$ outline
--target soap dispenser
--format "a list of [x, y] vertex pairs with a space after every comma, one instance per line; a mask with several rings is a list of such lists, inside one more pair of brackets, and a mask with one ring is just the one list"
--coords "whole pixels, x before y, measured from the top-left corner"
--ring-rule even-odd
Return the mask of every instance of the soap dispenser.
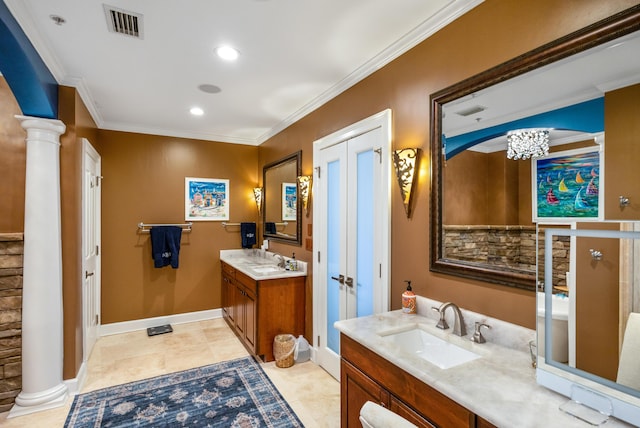
[[411, 280], [404, 280], [407, 284], [407, 288], [402, 295], [402, 312], [408, 314], [416, 314], [417, 307], [416, 302], [416, 296], [412, 290], [411, 285]]
[[289, 261], [287, 266], [287, 270], [293, 271], [297, 271], [298, 270], [298, 266], [297, 261], [295, 256], [295, 252], [292, 253], [292, 257]]

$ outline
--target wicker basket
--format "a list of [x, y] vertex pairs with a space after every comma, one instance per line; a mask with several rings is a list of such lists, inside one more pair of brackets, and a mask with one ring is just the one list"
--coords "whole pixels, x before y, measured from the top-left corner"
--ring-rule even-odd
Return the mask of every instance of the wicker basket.
[[296, 340], [295, 336], [288, 334], [283, 334], [275, 336], [273, 346], [273, 351], [276, 367], [285, 368], [291, 367], [294, 363], [294, 353]]

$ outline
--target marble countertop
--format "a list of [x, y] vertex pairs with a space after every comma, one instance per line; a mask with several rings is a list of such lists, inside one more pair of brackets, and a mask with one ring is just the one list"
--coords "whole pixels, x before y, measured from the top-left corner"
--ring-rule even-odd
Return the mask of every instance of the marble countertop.
[[[442, 330], [435, 327], [438, 314], [429, 310], [440, 303], [418, 296], [419, 315], [411, 315], [396, 311], [371, 316], [340, 321], [335, 324], [338, 330], [491, 423], [499, 427], [540, 427], [585, 428], [591, 426], [567, 414], [558, 408], [569, 399], [537, 384], [535, 370], [532, 366], [527, 344], [535, 335], [535, 331], [486, 317], [467, 311], [463, 311], [468, 336], [462, 337], [451, 334], [452, 329]], [[405, 329], [412, 325], [418, 325], [427, 332], [460, 347], [478, 354], [482, 357], [448, 369], [443, 369], [401, 349], [379, 333]], [[492, 329], [482, 329], [487, 343], [478, 344], [469, 340], [473, 332], [472, 326], [476, 320], [490, 324]], [[629, 426], [612, 418], [605, 425], [617, 427]], [[452, 311], [446, 311], [452, 318], [448, 325], [453, 326]]]
[[[287, 270], [277, 266], [280, 259], [276, 253], [254, 249], [235, 249], [231, 250], [220, 250], [220, 260], [225, 262], [257, 281], [264, 280], [307, 276], [307, 263], [302, 261], [296, 260], [298, 270]], [[293, 259], [283, 256], [286, 263]]]

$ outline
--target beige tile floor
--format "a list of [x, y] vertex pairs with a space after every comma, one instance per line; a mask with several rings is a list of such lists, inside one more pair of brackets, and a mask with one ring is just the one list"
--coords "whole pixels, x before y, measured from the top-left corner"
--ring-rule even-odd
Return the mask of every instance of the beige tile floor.
[[[142, 331], [102, 337], [97, 341], [87, 366], [87, 377], [81, 392], [87, 392], [106, 387], [241, 357], [249, 354], [222, 319], [216, 319], [185, 324], [173, 325], [174, 333], [149, 337]], [[263, 369], [306, 427], [313, 428], [336, 427], [340, 426], [340, 384], [321, 368], [310, 361], [287, 368], [277, 368], [274, 362], [263, 364]], [[51, 428], [63, 426], [73, 398], [69, 398], [64, 406], [7, 420], [7, 413], [0, 414], [0, 426], [4, 428], [24, 427]]]

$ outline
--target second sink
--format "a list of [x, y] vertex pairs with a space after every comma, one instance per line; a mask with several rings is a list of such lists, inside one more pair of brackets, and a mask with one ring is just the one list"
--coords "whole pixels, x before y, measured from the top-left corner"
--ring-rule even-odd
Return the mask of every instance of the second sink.
[[281, 272], [284, 270], [276, 266], [272, 266], [266, 265], [264, 266], [256, 267], [252, 267], [251, 269], [256, 272], [261, 274], [277, 272]]
[[400, 348], [407, 352], [415, 355], [426, 360], [442, 369], [450, 368], [479, 358], [481, 356], [430, 334], [416, 326], [416, 327], [398, 332], [393, 332], [381, 333], [385, 338], [394, 343]]

